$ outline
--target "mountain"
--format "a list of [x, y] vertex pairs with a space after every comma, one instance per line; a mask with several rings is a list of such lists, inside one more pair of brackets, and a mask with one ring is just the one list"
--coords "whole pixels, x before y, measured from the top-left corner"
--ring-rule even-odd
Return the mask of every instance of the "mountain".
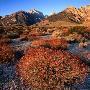
[[59, 23], [59, 25], [62, 25], [67, 24], [67, 26], [69, 22], [69, 25], [74, 24], [72, 23], [77, 24], [88, 24], [89, 26], [90, 22], [90, 5], [86, 5], [88, 6], [83, 6], [79, 8], [71, 7], [66, 8], [66, 9], [61, 12], [57, 13], [53, 13], [49, 16], [44, 16], [43, 13], [35, 9], [29, 10], [28, 12], [24, 11], [19, 11], [14, 13], [10, 15], [7, 15], [3, 17], [0, 17], [0, 23], [1, 21], [2, 25], [9, 26], [15, 24], [30, 25], [32, 25], [36, 23], [41, 21], [43, 19], [48, 20], [50, 22], [59, 22], [57, 23], [54, 24], [57, 25]]
[[1, 20], [2, 24], [7, 26], [8, 25], [17, 24], [30, 25], [34, 24], [42, 20], [44, 17], [43, 13], [34, 9], [31, 10], [27, 12], [25, 11], [19, 11], [14, 13], [10, 15], [7, 15], [1, 18]]
[[81, 8], [69, 7], [64, 10], [65, 11], [60, 12], [57, 14], [52, 15], [47, 18], [49, 21], [53, 22], [60, 21], [64, 21], [78, 23], [82, 23], [88, 21], [90, 21], [90, 5], [86, 5], [88, 6], [79, 7]]

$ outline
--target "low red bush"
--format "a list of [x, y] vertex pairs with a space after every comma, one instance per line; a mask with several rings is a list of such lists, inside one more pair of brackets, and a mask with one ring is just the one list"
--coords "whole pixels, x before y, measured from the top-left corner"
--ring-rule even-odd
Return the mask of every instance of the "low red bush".
[[62, 39], [54, 38], [55, 39], [51, 38], [53, 39], [49, 40], [50, 46], [53, 48], [59, 49], [59, 48], [63, 49], [67, 49], [68, 45], [67, 41], [65, 39], [61, 38]]
[[31, 41], [36, 40], [40, 38], [37, 34], [33, 34], [25, 33], [27, 34], [22, 33], [24, 34], [20, 35], [20, 39], [21, 38], [24, 40], [30, 40]]
[[32, 42], [31, 46], [33, 47], [37, 47], [41, 46], [48, 47], [54, 49], [67, 49], [68, 45], [67, 41], [64, 39], [54, 38], [50, 38], [52, 39], [40, 39]]
[[32, 47], [38, 47], [46, 44], [47, 42], [48, 41], [44, 39], [40, 39], [38, 40], [34, 40], [31, 44]]
[[14, 60], [14, 51], [8, 44], [4, 43], [0, 43], [0, 63], [4, 63], [9, 62], [13, 60]]
[[24, 82], [28, 85], [29, 85], [33, 88], [39, 90], [63, 90], [63, 87], [66, 85], [73, 85], [73, 84], [83, 80], [85, 77], [87, 70], [87, 66], [81, 62], [79, 58], [75, 56], [72, 55], [72, 54], [62, 50], [63, 51], [50, 49], [47, 48], [42, 47], [38, 48], [30, 48], [25, 56], [24, 55], [18, 64], [17, 67], [18, 76], [19, 74], [20, 76]]

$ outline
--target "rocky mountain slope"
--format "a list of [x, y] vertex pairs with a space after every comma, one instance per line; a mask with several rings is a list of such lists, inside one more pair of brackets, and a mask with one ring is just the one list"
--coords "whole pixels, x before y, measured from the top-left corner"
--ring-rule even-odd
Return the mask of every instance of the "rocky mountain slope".
[[52, 22], [59, 21], [65, 21], [70, 22], [81, 23], [90, 21], [90, 5], [86, 5], [88, 6], [79, 7], [81, 8], [69, 7], [64, 10], [65, 11], [60, 12], [57, 14], [49, 16], [47, 19]]
[[[31, 10], [27, 12], [25, 11], [19, 11], [14, 13], [10, 15], [7, 15], [3, 17], [0, 17], [1, 18], [0, 21], [2, 24], [2, 25], [6, 26], [10, 26], [16, 24], [28, 25], [32, 25], [42, 20], [42, 22], [41, 21], [42, 25], [44, 22], [44, 26], [46, 24], [50, 24], [51, 26], [66, 25], [66, 26], [71, 25], [71, 27], [73, 23], [73, 25], [80, 24], [78, 25], [82, 24], [87, 25], [85, 24], [89, 25], [90, 23], [90, 5], [86, 5], [88, 6], [83, 6], [79, 8], [71, 7], [66, 8], [66, 9], [61, 12], [57, 13], [57, 14], [55, 13], [52, 15], [45, 17], [42, 12], [38, 11], [34, 9]], [[45, 19], [43, 20], [41, 19]]]
[[44, 17], [43, 13], [38, 11], [34, 9], [31, 10], [27, 12], [25, 11], [19, 11], [14, 13], [10, 15], [6, 15], [6, 16], [1, 18], [1, 20], [2, 24], [8, 26], [6, 25], [18, 24], [29, 25], [36, 24], [34, 23], [38, 22], [44, 18]]

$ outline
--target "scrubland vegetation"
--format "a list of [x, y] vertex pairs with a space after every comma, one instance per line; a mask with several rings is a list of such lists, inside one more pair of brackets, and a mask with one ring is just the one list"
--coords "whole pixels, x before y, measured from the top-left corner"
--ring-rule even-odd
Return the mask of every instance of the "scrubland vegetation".
[[14, 61], [14, 57], [15, 59], [14, 54], [15, 54], [13, 49], [14, 48], [10, 47], [11, 46], [5, 43], [1, 43], [0, 41], [0, 63], [5, 63]]
[[64, 90], [62, 89], [66, 86], [72, 86], [72, 85], [81, 81], [84, 79], [87, 71], [87, 66], [83, 63], [82, 62], [77, 56], [74, 56], [70, 53], [66, 51], [60, 50], [53, 50], [48, 48], [40, 47], [38, 48], [30, 48], [26, 54], [27, 55], [23, 56], [18, 64], [18, 72], [19, 74], [25, 82], [27, 84], [32, 85], [30, 86], [34, 89], [37, 88], [35, 89], [46, 90]]
[[[15, 66], [16, 66], [17, 78], [22, 78], [23, 83], [31, 88], [32, 88], [32, 90], [64, 90], [68, 87], [72, 89], [70, 90], [73, 90], [72, 87], [77, 84], [83, 83], [87, 75], [88, 67], [89, 64], [85, 63], [86, 62], [90, 63], [90, 53], [89, 49], [87, 52], [80, 52], [79, 56], [75, 54], [70, 52], [69, 49], [70, 45], [76, 44], [77, 43], [78, 44], [77, 48], [81, 49], [87, 49], [87, 48], [90, 44], [89, 42], [90, 38], [90, 29], [89, 27], [81, 26], [68, 26], [62, 27], [64, 26], [56, 27], [49, 27], [48, 24], [45, 26], [42, 24], [42, 25], [39, 23], [36, 24], [31, 26], [27, 26], [17, 25], [10, 27], [7, 28], [7, 27], [0, 28], [1, 33], [0, 34], [0, 64], [6, 64], [11, 62], [16, 63]], [[16, 55], [17, 57], [20, 55], [21, 55], [19, 59], [17, 61]], [[84, 56], [83, 57], [83, 59], [82, 59], [80, 55]], [[16, 53], [15, 51], [19, 52], [20, 53]], [[27, 46], [27, 43], [31, 43], [29, 44]], [[18, 48], [17, 49], [17, 50], [14, 49]], [[84, 58], [84, 62], [83, 60]]]

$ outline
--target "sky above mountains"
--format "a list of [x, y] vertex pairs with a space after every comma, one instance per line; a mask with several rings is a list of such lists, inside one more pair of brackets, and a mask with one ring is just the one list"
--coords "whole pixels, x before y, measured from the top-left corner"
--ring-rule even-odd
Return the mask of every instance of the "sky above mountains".
[[17, 11], [22, 10], [29, 11], [31, 9], [36, 9], [44, 13], [44, 15], [48, 15], [52, 12], [54, 11], [55, 12], [59, 12], [70, 6], [78, 7], [83, 6], [90, 4], [90, 0], [0, 0], [0, 15], [2, 16], [11, 14]]

